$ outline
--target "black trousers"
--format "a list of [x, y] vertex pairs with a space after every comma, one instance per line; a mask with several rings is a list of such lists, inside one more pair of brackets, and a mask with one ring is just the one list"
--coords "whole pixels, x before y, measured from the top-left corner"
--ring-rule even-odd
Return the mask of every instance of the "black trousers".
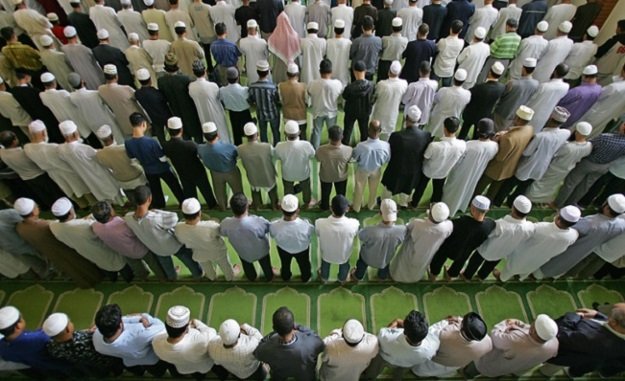
[[[463, 119], [463, 122], [459, 133], [458, 134], [458, 138], [460, 139], [467, 140], [469, 132], [470, 131], [472, 126], [476, 125], [479, 120], [480, 119], [468, 117], [465, 119]], [[474, 129], [473, 134], [473, 136], [469, 139], [476, 139], [476, 134]], [[464, 118], [464, 114], [463, 117]]]
[[496, 195], [492, 201], [493, 205], [499, 206], [505, 203], [509, 207], [511, 207], [515, 198], [519, 195], [524, 194], [527, 189], [531, 184], [534, 180], [533, 179], [521, 180], [514, 176], [504, 181]]
[[169, 186], [180, 205], [184, 199], [184, 193], [176, 175], [171, 169], [166, 171], [158, 174], [146, 174], [147, 179], [152, 193], [152, 201], [151, 208], [163, 208], [166, 204], [160, 180], [162, 179]]
[[[267, 374], [262, 364], [260, 364], [254, 373], [245, 380], [251, 380], [262, 381], [266, 379]], [[219, 379], [219, 380], [223, 381], [228, 379], [231, 374], [234, 379], [240, 380], [242, 380], [241, 379], [233, 375], [227, 371], [226, 371], [225, 375], [221, 376], [218, 375]]]
[[312, 276], [311, 271], [311, 264], [309, 256], [309, 248], [301, 252], [294, 254], [289, 253], [278, 246], [277, 247], [281, 263], [281, 278], [285, 281], [291, 280], [292, 273], [290, 269], [291, 265], [292, 259], [295, 259], [300, 269], [301, 274], [303, 282], [307, 282]]
[[[445, 254], [440, 251], [438, 251], [434, 256], [430, 264], [430, 273], [434, 275], [439, 275], [445, 263], [448, 258]], [[460, 253], [462, 254], [458, 258], [454, 259], [452, 264], [447, 272], [449, 276], [453, 277], [457, 277], [464, 266], [465, 263], [468, 258], [469, 254]]]
[[[269, 254], [258, 260], [258, 261], [264, 274], [265, 280], [270, 281], [274, 279], [273, 270], [271, 264], [270, 256]], [[244, 273], [247, 279], [251, 281], [255, 281], [258, 275], [255, 266], [253, 262], [248, 262], [241, 258], [240, 257]]]
[[598, 179], [578, 203], [582, 206], [593, 206], [600, 207], [607, 199], [612, 194], [625, 192], [625, 180], [614, 176], [610, 171]]
[[606, 263], [599, 271], [594, 274], [594, 279], [600, 280], [609, 275], [613, 279], [619, 279], [625, 275], [625, 268], [619, 268], [615, 266], [610, 263]]
[[343, 138], [342, 143], [346, 145], [350, 145], [354, 124], [358, 121], [358, 125], [360, 134], [360, 141], [365, 141], [368, 137], [368, 127], [369, 115], [362, 114], [358, 115], [354, 113], [349, 112], [345, 112], [344, 117], [344, 127]]
[[332, 190], [333, 185], [336, 195], [345, 195], [346, 191], [347, 184], [347, 180], [338, 182], [325, 182], [321, 181], [321, 195], [320, 208], [324, 210], [330, 209], [329, 208], [330, 195]]
[[233, 137], [233, 141], [235, 146], [242, 144], [244, 134], [243, 129], [245, 124], [253, 121], [250, 111], [249, 109], [241, 111], [236, 111], [228, 110], [228, 112], [232, 128]]
[[379, 61], [378, 65], [377, 78], [378, 83], [379, 81], [388, 79], [388, 72], [389, 72], [392, 61], [380, 60]]
[[470, 258], [466, 268], [463, 273], [466, 278], [471, 279], [477, 271], [477, 273], [479, 278], [483, 280], [486, 279], [500, 261], [501, 260], [491, 261], [485, 260], [478, 251], [475, 251]]
[[[426, 176], [422, 173], [421, 179], [415, 188], [412, 197], [411, 203], [413, 207], [418, 207], [424, 192], [428, 184], [431, 179]], [[433, 189], [431, 198], [430, 203], [439, 202], [442, 200], [444, 184], [446, 179], [442, 178], [443, 179], [432, 179]]]
[[36, 197], [42, 202], [42, 205], [46, 210], [50, 208], [54, 202], [65, 195], [55, 182], [51, 179], [47, 173], [44, 173], [31, 180], [25, 180], [25, 182]]
[[214, 208], [217, 204], [212, 188], [208, 180], [207, 173], [204, 171], [194, 174], [189, 174], [181, 175], [180, 178], [185, 199], [188, 198], [197, 198], [197, 189], [199, 189], [203, 196], [209, 208]]
[[210, 50], [210, 43], [203, 43], [199, 42], [202, 47], [206, 58], [207, 65], [207, 69], [209, 73], [213, 71], [214, 68], [212, 60], [212, 56]]

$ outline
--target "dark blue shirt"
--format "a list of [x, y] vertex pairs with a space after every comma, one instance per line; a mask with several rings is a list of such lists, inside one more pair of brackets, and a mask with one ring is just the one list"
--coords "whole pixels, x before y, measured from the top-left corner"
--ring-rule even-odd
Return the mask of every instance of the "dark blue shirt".
[[12, 341], [8, 341], [5, 339], [0, 340], [0, 357], [5, 360], [16, 362], [28, 365], [33, 368], [39, 370], [50, 370], [66, 372], [68, 369], [68, 364], [63, 361], [54, 359], [49, 356], [46, 348], [50, 339], [41, 329], [34, 331], [25, 331]]
[[533, 0], [533, 1], [522, 6], [522, 13], [520, 18], [518, 27], [517, 32], [523, 39], [534, 34], [536, 26], [544, 17], [547, 11], [548, 7], [546, 0]]
[[458, 37], [463, 38], [466, 32], [469, 24], [469, 20], [475, 11], [475, 5], [466, 0], [454, 0], [447, 4], [447, 14], [440, 33], [440, 38], [446, 37], [449, 35], [451, 23], [455, 20], [459, 20], [463, 22], [463, 28]]
[[241, 54], [237, 46], [233, 43], [225, 39], [218, 39], [211, 43], [210, 49], [211, 53], [215, 59], [218, 64], [225, 67], [231, 67], [237, 65], [238, 58]]
[[169, 164], [159, 159], [165, 156], [163, 150], [157, 140], [144, 136], [139, 138], [130, 138], [125, 141], [125, 146], [127, 154], [131, 159], [137, 159], [143, 167], [146, 174], [150, 175], [163, 173], [170, 170]]
[[402, 55], [406, 60], [400, 75], [400, 78], [405, 79], [409, 84], [416, 81], [420, 78], [419, 67], [422, 61], [426, 61], [432, 63], [433, 59], [437, 51], [436, 43], [432, 40], [421, 40], [417, 39], [408, 43]]
[[221, 173], [227, 173], [232, 172], [235, 168], [238, 154], [236, 148], [233, 144], [226, 143], [219, 141], [214, 144], [207, 143], [198, 145], [197, 151], [204, 164], [209, 170]]
[[444, 5], [438, 4], [431, 4], [423, 7], [423, 18], [422, 22], [428, 24], [429, 28], [429, 33], [426, 39], [433, 40], [438, 40], [445, 17], [447, 13], [447, 9]]

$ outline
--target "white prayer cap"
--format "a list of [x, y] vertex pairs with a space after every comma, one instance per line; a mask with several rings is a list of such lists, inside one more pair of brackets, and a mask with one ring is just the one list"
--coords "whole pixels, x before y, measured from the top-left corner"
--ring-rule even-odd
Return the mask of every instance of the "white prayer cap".
[[572, 223], [574, 223], [578, 222], [581, 217], [581, 211], [578, 207], [571, 205], [569, 205], [559, 210], [559, 216], [566, 221]]
[[144, 68], [140, 68], [140, 69], [136, 71], [136, 76], [139, 81], [144, 81], [150, 78], [150, 73], [148, 69]]
[[109, 38], [109, 34], [108, 30], [104, 29], [101, 29], [97, 31], [97, 38], [100, 40], [108, 39]]
[[28, 215], [33, 212], [34, 209], [36, 205], [34, 201], [31, 199], [22, 197], [17, 199], [14, 203], [13, 207], [17, 212], [19, 215], [24, 216]]
[[191, 215], [198, 213], [201, 209], [201, 205], [198, 199], [196, 198], [188, 198], [183, 201], [182, 206], [182, 211], [184, 214]]
[[67, 38], [71, 38], [75, 36], [76, 36], [77, 32], [74, 26], [66, 26], [63, 30], [64, 36]]
[[479, 39], [484, 39], [486, 36], [486, 30], [485, 28], [480, 26], [481, 27], [477, 27], [474, 32], [474, 36]]
[[619, 214], [625, 213], [625, 197], [623, 194], [617, 193], [618, 194], [614, 194], [610, 195], [607, 199], [607, 202], [610, 208], [611, 209], [615, 212]]
[[39, 39], [40, 44], [44, 47], [47, 47], [52, 45], [54, 41], [53, 40], [49, 35], [41, 35], [41, 36]]
[[48, 12], [46, 16], [49, 21], [59, 21], [59, 18], [57, 14], [53, 12], [50, 12], [49, 14]]
[[159, 31], [159, 27], [157, 23], [148, 23], [147, 26], [147, 30], [150, 31]]
[[213, 122], [207, 122], [202, 125], [202, 132], [205, 134], [209, 134], [217, 131], [217, 127], [215, 123]]
[[472, 202], [472, 206], [473, 206], [478, 209], [483, 210], [488, 210], [490, 207], [491, 202], [487, 197], [480, 195], [478, 195], [473, 198]]
[[536, 26], [536, 28], [539, 32], [544, 33], [548, 30], [549, 26], [549, 24], [548, 22], [543, 20], [544, 21], [540, 21]]
[[419, 107], [415, 105], [411, 105], [405, 112], [406, 117], [412, 121], [414, 122], [418, 122], [420, 120], [422, 113]]
[[175, 21], [174, 28], [186, 28], [186, 24], [182, 21], [177, 21], [176, 23]]
[[558, 331], [558, 327], [554, 320], [545, 314], [539, 314], [536, 318], [534, 323], [534, 327], [538, 336], [544, 341], [548, 341], [556, 337]]
[[380, 210], [383, 220], [389, 222], [395, 222], [397, 219], [397, 206], [395, 202], [391, 199], [382, 199], [380, 206]]
[[388, 5], [392, 5], [393, 1], [394, 0], [384, 0], [384, 3]]
[[96, 136], [100, 139], [105, 139], [111, 136], [112, 132], [111, 128], [110, 126], [105, 124], [106, 125], [103, 125], [96, 130]]
[[296, 63], [290, 63], [287, 68], [287, 73], [292, 74], [297, 74], [299, 73], [299, 69]]
[[298, 209], [298, 204], [299, 202], [297, 197], [291, 194], [286, 194], [283, 198], [281, 202], [281, 209], [285, 212], [289, 213], [294, 212]]
[[464, 69], [460, 68], [455, 72], [454, 79], [458, 81], [465, 81], [467, 77], [468, 72]]
[[167, 313], [166, 322], [167, 325], [173, 328], [179, 328], [183, 327], [189, 323], [190, 319], [190, 310], [186, 306], [174, 306], [169, 309]]
[[143, 0], [143, 2], [147, 7], [148, 5], [148, 7], [153, 5], [154, 4], [154, 0]]
[[68, 325], [69, 321], [68, 316], [64, 313], [53, 313], [43, 322], [42, 328], [45, 334], [50, 337], [55, 337], [66, 329]]
[[430, 210], [430, 215], [433, 220], [438, 223], [445, 221], [449, 216], [450, 212], [448, 206], [443, 202], [438, 202], [433, 205], [432, 206]]
[[572, 23], [569, 21], [564, 21], [559, 25], [558, 30], [563, 33], [567, 33], [567, 34], [571, 31], [572, 27]]
[[115, 75], [117, 75], [117, 69], [115, 65], [113, 64], [105, 64], [103, 70], [104, 74]]
[[227, 319], [220, 325], [219, 330], [219, 335], [224, 345], [230, 346], [236, 343], [238, 339], [241, 332], [241, 329], [239, 324], [236, 320], [232, 319]]
[[531, 121], [534, 115], [534, 110], [524, 105], [520, 105], [516, 112], [516, 116], [526, 121]]
[[244, 135], [247, 136], [251, 136], [257, 133], [258, 132], [258, 128], [257, 127], [254, 123], [250, 122], [249, 122], [244, 125]]
[[55, 80], [55, 76], [52, 73], [46, 72], [40, 76], [41, 83], [49, 83]]
[[285, 124], [285, 133], [288, 135], [300, 134], [300, 129], [298, 123], [295, 121], [291, 120], [287, 120]]
[[52, 214], [57, 217], [61, 217], [67, 215], [70, 211], [72, 209], [72, 205], [71, 201], [67, 198], [65, 197], [61, 197], [52, 204], [51, 210]]
[[334, 28], [338, 28], [340, 29], [345, 27], [345, 23], [344, 20], [340, 19], [336, 19], [334, 23]]
[[587, 34], [592, 38], [596, 37], [597, 36], [599, 32], [599, 28], [595, 25], [591, 25], [586, 31]]
[[498, 75], [502, 75], [505, 69], [505, 67], [500, 61], [496, 61], [491, 67], [492, 72]]
[[399, 17], [394, 17], [392, 20], [392, 27], [402, 27], [403, 23], [403, 20]]
[[32, 134], [41, 132], [46, 130], [46, 126], [45, 125], [41, 120], [34, 120], [28, 125], [29, 131]]
[[365, 333], [363, 325], [358, 320], [354, 319], [350, 319], [345, 322], [342, 331], [344, 340], [350, 344], [357, 344], [361, 342], [364, 337]]
[[591, 124], [587, 122], [583, 121], [577, 123], [575, 128], [577, 132], [584, 136], [589, 136], [592, 131], [593, 128]]
[[167, 127], [168, 129], [177, 130], [182, 128], [183, 126], [181, 118], [177, 117], [172, 117], [168, 119], [167, 123]]
[[532, 203], [527, 197], [523, 195], [519, 195], [514, 199], [513, 204], [514, 208], [519, 212], [524, 214], [528, 214], [531, 211], [532, 207]]
[[9, 328], [20, 320], [20, 314], [19, 310], [15, 307], [11, 306], [6, 306], [1, 308], [0, 309], [0, 330]]
[[268, 71], [269, 69], [269, 63], [265, 60], [260, 60], [256, 62], [256, 69], [259, 71]]
[[140, 38], [138, 34], [133, 32], [128, 34], [128, 40], [131, 41], [140, 41]]
[[258, 24], [256, 20], [255, 19], [251, 19], [247, 21], [247, 28], [257, 28], [258, 26]]
[[596, 65], [587, 65], [583, 70], [582, 74], [585, 75], [597, 75], [598, 71], [598, 69]]
[[389, 71], [394, 75], [399, 75], [401, 71], [402, 67], [399, 61], [396, 60], [392, 61]]
[[307, 30], [313, 29], [314, 30], [318, 30], [319, 28], [319, 27], [318, 23], [313, 21], [314, 22], [309, 22], [307, 25]]
[[523, 66], [526, 67], [531, 68], [535, 68], [537, 63], [537, 60], [534, 58], [530, 57], [523, 59]]
[[59, 124], [59, 128], [63, 136], [71, 135], [77, 131], [77, 126], [74, 122], [70, 120], [65, 120], [67, 121], [64, 121]]
[[120, 0], [121, 5], [130, 5], [131, 3], [131, 1], [129, 0]]
[[551, 115], [550, 118], [556, 121], [561, 123], [565, 123], [568, 119], [570, 115], [569, 111], [565, 108], [560, 106], [556, 106]]

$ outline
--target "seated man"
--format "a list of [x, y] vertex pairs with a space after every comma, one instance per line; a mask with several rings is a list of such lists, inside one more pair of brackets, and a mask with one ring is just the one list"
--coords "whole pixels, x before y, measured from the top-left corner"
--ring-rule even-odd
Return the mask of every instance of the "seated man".
[[232, 319], [228, 319], [221, 324], [217, 337], [210, 341], [208, 348], [208, 353], [216, 365], [221, 365], [225, 370], [239, 379], [249, 379], [261, 381], [265, 380], [266, 376], [266, 372], [261, 362], [256, 359], [253, 353], [259, 344], [262, 338], [262, 334], [255, 328], [245, 323], [241, 324]]

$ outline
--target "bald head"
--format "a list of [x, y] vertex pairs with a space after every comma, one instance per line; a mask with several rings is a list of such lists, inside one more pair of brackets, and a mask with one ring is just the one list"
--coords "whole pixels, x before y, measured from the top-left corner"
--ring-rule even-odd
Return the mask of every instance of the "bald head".
[[616, 303], [613, 307], [610, 314], [608, 324], [617, 332], [625, 334], [625, 303]]

